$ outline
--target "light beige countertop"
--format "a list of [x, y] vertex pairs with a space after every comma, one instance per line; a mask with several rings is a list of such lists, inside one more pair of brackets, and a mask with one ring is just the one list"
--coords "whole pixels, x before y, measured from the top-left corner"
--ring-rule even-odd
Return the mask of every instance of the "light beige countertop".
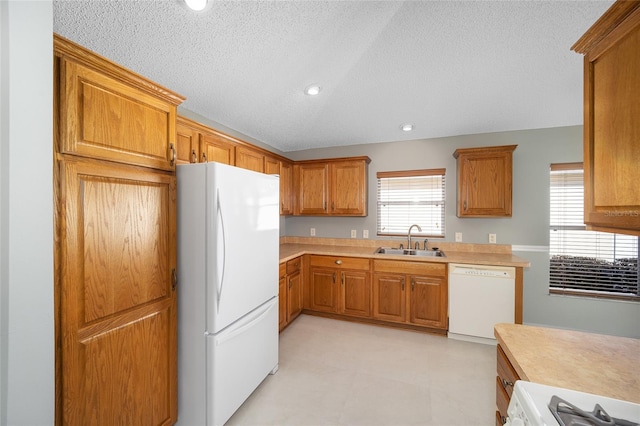
[[453, 243], [437, 242], [429, 243], [429, 247], [438, 247], [445, 253], [446, 257], [422, 257], [398, 255], [378, 254], [374, 253], [378, 247], [398, 247], [398, 242], [383, 240], [358, 240], [296, 237], [282, 237], [280, 247], [280, 263], [305, 254], [340, 256], [363, 257], [368, 258], [425, 262], [456, 263], [503, 266], [529, 267], [530, 263], [526, 260], [511, 254], [511, 245]]
[[495, 337], [514, 367], [521, 379], [548, 385], [571, 389], [623, 400], [640, 403], [640, 339], [627, 338], [567, 330], [512, 324], [496, 324], [494, 331]]

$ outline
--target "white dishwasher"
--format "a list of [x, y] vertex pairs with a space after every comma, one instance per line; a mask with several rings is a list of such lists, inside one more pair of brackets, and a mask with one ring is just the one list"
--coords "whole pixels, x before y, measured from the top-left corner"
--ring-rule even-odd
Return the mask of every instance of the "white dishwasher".
[[449, 320], [448, 337], [456, 339], [473, 341], [483, 343], [495, 344], [494, 327], [495, 323], [513, 323], [515, 316], [515, 267], [505, 267], [463, 264], [457, 264], [451, 263], [449, 267]]

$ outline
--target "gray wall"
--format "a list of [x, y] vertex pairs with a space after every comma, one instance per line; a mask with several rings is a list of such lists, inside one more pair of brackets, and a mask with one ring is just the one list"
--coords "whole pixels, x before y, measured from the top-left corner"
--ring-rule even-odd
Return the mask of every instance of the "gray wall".
[[[285, 219], [285, 234], [291, 236], [309, 236], [309, 228], [315, 227], [317, 237], [349, 238], [351, 229], [358, 230], [358, 238], [362, 238], [362, 229], [368, 229], [370, 238], [376, 238], [376, 172], [446, 167], [446, 235], [443, 241], [454, 241], [454, 232], [462, 232], [464, 242], [488, 243], [488, 233], [496, 233], [498, 243], [514, 245], [514, 254], [531, 261], [531, 267], [524, 271], [524, 323], [581, 330], [624, 336], [640, 337], [640, 304], [620, 301], [611, 301], [548, 295], [549, 195], [549, 165], [553, 163], [582, 161], [582, 126], [557, 128], [515, 131], [411, 141], [360, 145], [307, 150], [287, 153], [288, 157], [296, 160], [366, 155], [370, 157], [368, 216], [363, 218], [291, 217]], [[492, 219], [458, 218], [456, 214], [456, 162], [452, 154], [458, 148], [503, 145], [518, 144], [513, 157], [513, 218]]]
[[54, 336], [53, 299], [53, 257], [52, 106], [52, 35], [53, 21], [52, 2], [48, 1], [0, 1], [0, 87], [1, 91], [0, 112], [0, 296], [0, 425], [50, 425], [54, 423]]

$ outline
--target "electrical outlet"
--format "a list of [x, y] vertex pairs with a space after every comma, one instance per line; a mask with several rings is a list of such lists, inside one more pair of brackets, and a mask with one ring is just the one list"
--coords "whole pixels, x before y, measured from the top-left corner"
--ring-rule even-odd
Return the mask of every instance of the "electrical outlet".
[[462, 233], [460, 232], [456, 232], [455, 235], [455, 242], [462, 242]]
[[364, 239], [368, 239], [369, 237], [369, 231], [365, 229], [365, 230], [362, 231], [362, 236]]
[[316, 229], [314, 228], [310, 228], [310, 236], [315, 236], [316, 234]]
[[496, 242], [496, 234], [492, 233], [490, 234], [489, 235], [489, 243], [491, 244], [495, 244]]
[[357, 230], [351, 230], [351, 238], [357, 238]]

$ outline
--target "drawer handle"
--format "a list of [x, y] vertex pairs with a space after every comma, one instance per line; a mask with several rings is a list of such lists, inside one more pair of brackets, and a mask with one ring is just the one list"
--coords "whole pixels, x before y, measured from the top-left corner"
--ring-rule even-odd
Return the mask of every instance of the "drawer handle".
[[169, 148], [171, 152], [170, 162], [170, 166], [173, 167], [175, 166], [176, 156], [176, 150], [173, 143], [169, 143]]
[[513, 387], [514, 385], [514, 383], [505, 379], [501, 378], [500, 380], [501, 380], [503, 387]]
[[335, 264], [340, 265], [342, 264], [342, 260], [339, 259], [335, 261]]

